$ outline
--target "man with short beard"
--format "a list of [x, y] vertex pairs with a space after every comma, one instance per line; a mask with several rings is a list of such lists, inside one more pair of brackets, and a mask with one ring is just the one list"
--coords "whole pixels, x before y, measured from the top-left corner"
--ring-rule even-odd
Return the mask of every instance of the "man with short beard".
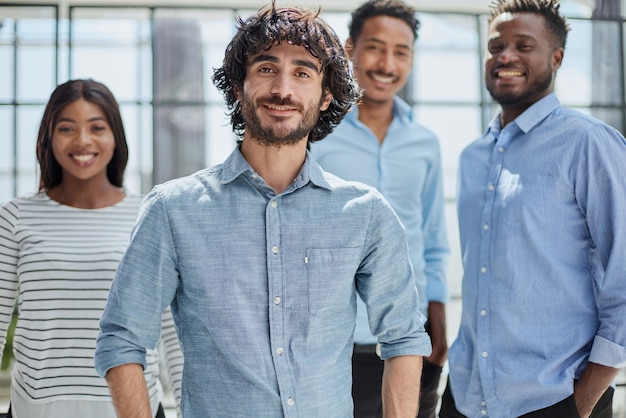
[[[448, 300], [447, 267], [449, 252], [445, 219], [443, 185], [443, 173], [439, 140], [433, 132], [415, 121], [411, 107], [397, 95], [404, 88], [413, 68], [415, 44], [420, 24], [414, 9], [401, 0], [368, 0], [352, 12], [346, 48], [360, 86], [364, 91], [362, 99], [325, 140], [312, 144], [311, 152], [322, 168], [345, 179], [363, 182], [377, 188], [390, 203], [405, 227], [422, 313], [427, 317], [426, 330], [431, 338], [432, 354], [424, 359], [421, 381], [420, 405], [418, 418], [435, 418], [439, 397], [438, 392], [440, 377], [447, 353], [445, 304]], [[377, 418], [382, 415], [381, 388], [384, 362], [377, 355], [378, 338], [372, 334], [366, 310], [359, 299], [357, 303], [357, 319], [352, 365], [355, 418]]]
[[481, 138], [464, 149], [460, 161], [458, 212], [464, 271], [462, 294], [462, 318], [459, 333], [449, 352], [450, 379], [442, 398], [440, 418], [515, 417], [533, 418], [574, 417], [608, 418], [612, 416], [613, 381], [620, 367], [626, 366], [626, 225], [626, 139], [615, 129], [587, 115], [561, 107], [553, 91], [556, 73], [562, 63], [569, 24], [559, 13], [559, 3], [553, 0], [499, 0], [491, 9], [485, 65], [485, 86], [502, 108]]
[[418, 387], [423, 357], [430, 352], [430, 343], [424, 327], [402, 224], [383, 197], [374, 189], [358, 183], [349, 183], [323, 171], [307, 153], [307, 144], [326, 137], [360, 96], [340, 40], [316, 12], [293, 8], [275, 8], [273, 4], [244, 21], [239, 19], [238, 31], [226, 51], [223, 66], [214, 72], [214, 83], [224, 93], [235, 132], [240, 136], [240, 143], [223, 164], [155, 187], [145, 200], [129, 246], [120, 265], [100, 325], [95, 362], [98, 372], [106, 378], [120, 418], [148, 417], [147, 393], [141, 370], [145, 360], [145, 348], [156, 344], [162, 310], [170, 304], [185, 360], [183, 375], [181, 410], [184, 418], [226, 417], [352, 417], [351, 364], [357, 293], [366, 303], [372, 329], [381, 341], [381, 356], [385, 361], [383, 400], [386, 415], [396, 417], [415, 416], [419, 395], [409, 388]]

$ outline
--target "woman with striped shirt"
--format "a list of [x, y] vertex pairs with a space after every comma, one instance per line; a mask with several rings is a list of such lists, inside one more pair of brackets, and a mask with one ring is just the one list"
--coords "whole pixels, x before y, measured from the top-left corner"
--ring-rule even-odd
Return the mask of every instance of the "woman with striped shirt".
[[[44, 111], [37, 142], [37, 154], [40, 170], [39, 193], [13, 199], [0, 209], [0, 356], [4, 345], [7, 331], [16, 302], [18, 319], [13, 342], [15, 361], [12, 373], [10, 416], [21, 418], [68, 417], [112, 418], [116, 416], [106, 382], [97, 375], [92, 363], [100, 318], [117, 265], [125, 250], [141, 201], [140, 196], [127, 196], [122, 186], [128, 151], [122, 120], [117, 102], [107, 87], [93, 80], [71, 80], [55, 88]], [[164, 314], [162, 339], [175, 397], [179, 400], [182, 359], [169, 309]], [[148, 354], [144, 371], [154, 416], [164, 418], [157, 351]]]

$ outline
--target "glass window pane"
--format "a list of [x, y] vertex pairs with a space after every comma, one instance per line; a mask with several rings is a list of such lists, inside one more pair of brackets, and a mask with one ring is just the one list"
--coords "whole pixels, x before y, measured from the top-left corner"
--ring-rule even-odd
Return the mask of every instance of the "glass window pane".
[[32, 46], [22, 45], [18, 48], [17, 55], [18, 59], [17, 70], [17, 100], [25, 102], [46, 102], [56, 86], [56, 64], [55, 47], [52, 45], [36, 45]]
[[17, 110], [17, 158], [18, 180], [18, 195], [37, 191], [38, 185], [38, 167], [36, 155], [36, 145], [39, 126], [43, 110], [43, 106], [38, 105], [34, 106], [20, 106]]
[[423, 13], [418, 15], [422, 24], [419, 31], [416, 46], [414, 77], [414, 98], [419, 101], [455, 102], [464, 101], [478, 102], [480, 98], [480, 68], [481, 64], [478, 49], [478, 41], [477, 26], [475, 18], [468, 16], [445, 14], [440, 15]]
[[444, 192], [447, 199], [454, 199], [456, 194], [456, 188], [458, 161], [461, 151], [471, 142], [481, 136], [480, 107], [476, 106], [423, 106], [417, 105], [414, 110], [416, 120], [435, 132], [440, 140], [444, 175]]

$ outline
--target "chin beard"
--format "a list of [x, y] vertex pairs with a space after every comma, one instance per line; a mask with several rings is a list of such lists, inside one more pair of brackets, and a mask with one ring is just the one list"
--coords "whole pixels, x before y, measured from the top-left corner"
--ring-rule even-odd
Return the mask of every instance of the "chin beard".
[[[319, 119], [320, 112], [319, 107], [324, 99], [322, 98], [317, 105], [311, 105], [305, 109], [302, 105], [295, 104], [288, 99], [268, 98], [262, 98], [257, 101], [256, 107], [252, 101], [245, 96], [241, 103], [241, 109], [243, 118], [245, 122], [245, 129], [248, 134], [264, 145], [271, 146], [276, 146], [293, 145], [308, 137], [309, 134], [316, 125]], [[279, 106], [293, 106], [297, 107], [303, 117], [295, 128], [290, 128], [280, 123], [266, 125], [264, 126], [255, 110], [262, 104], [273, 104]]]

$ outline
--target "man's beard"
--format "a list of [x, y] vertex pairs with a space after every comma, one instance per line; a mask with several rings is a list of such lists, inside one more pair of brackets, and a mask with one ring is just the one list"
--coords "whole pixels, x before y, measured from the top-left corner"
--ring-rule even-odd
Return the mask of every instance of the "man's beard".
[[[262, 97], [257, 100], [255, 105], [252, 100], [244, 93], [241, 102], [241, 107], [242, 117], [245, 122], [245, 129], [248, 134], [264, 145], [273, 146], [292, 145], [307, 137], [319, 120], [320, 108], [323, 98], [316, 103], [312, 103], [306, 108], [301, 104], [294, 103], [290, 98], [286, 98], [282, 99], [276, 96]], [[277, 117], [277, 123], [264, 127], [255, 110], [264, 104], [279, 106], [286, 106], [295, 108], [301, 113], [302, 118], [299, 124], [294, 128], [290, 128]]]
[[[490, 87], [490, 83], [487, 83], [487, 89], [493, 99], [501, 105], [507, 106], [527, 104], [530, 99], [548, 90], [553, 81], [553, 76], [551, 68], [548, 66], [545, 72], [539, 75], [540, 77], [537, 79], [521, 93], [499, 93]], [[493, 76], [491, 80], [495, 80]]]

